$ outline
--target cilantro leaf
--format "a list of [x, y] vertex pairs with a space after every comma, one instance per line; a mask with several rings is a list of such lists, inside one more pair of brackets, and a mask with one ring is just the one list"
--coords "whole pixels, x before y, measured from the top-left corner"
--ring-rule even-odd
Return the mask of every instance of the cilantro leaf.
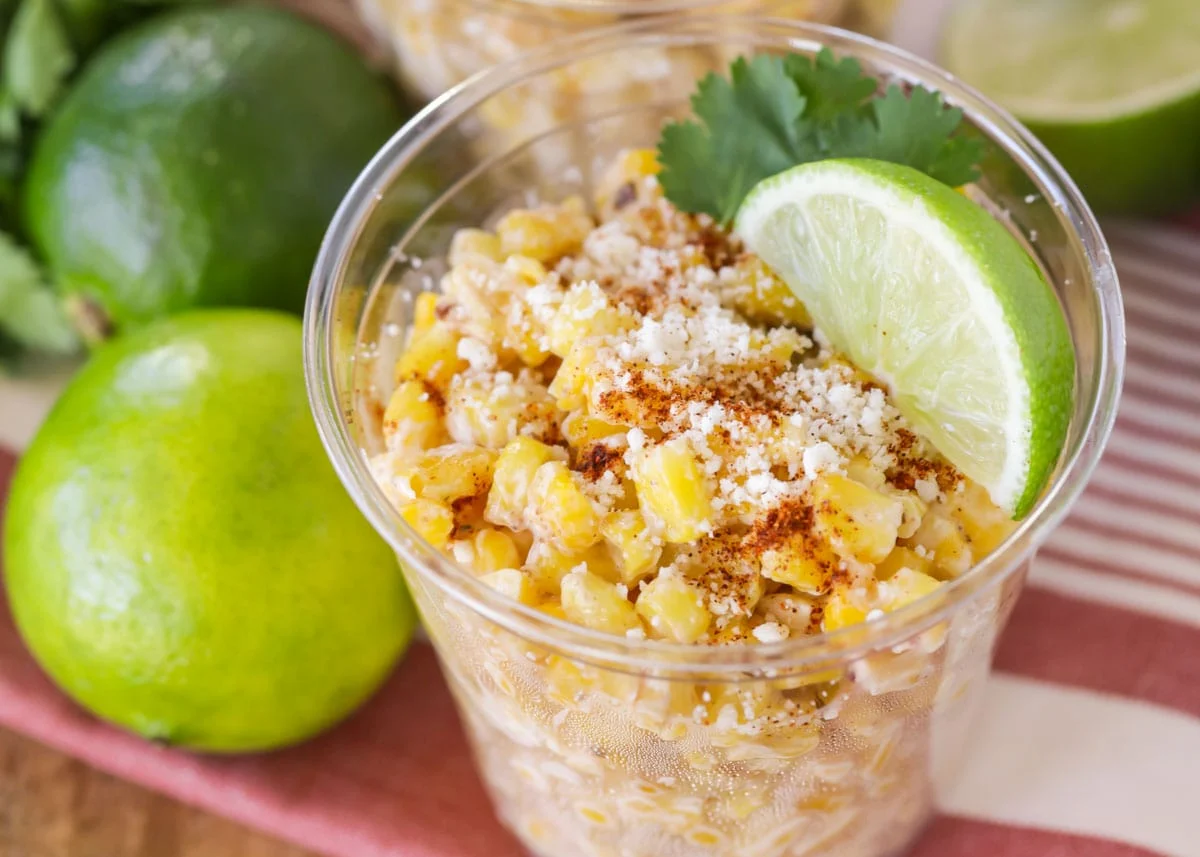
[[952, 187], [968, 183], [979, 177], [975, 165], [982, 156], [982, 145], [977, 141], [952, 136], [961, 124], [962, 111], [945, 105], [940, 95], [922, 87], [914, 87], [907, 96], [897, 85], [891, 85], [883, 96], [872, 100], [870, 116], [841, 120], [832, 146], [839, 157], [862, 157], [888, 161], [913, 167]]
[[79, 341], [67, 317], [60, 297], [47, 284], [41, 269], [27, 251], [8, 235], [0, 232], [0, 329], [7, 337], [28, 348], [55, 353], [70, 353], [77, 349]]
[[35, 118], [42, 117], [60, 94], [67, 76], [74, 67], [77, 59], [65, 29], [52, 0], [23, 0], [12, 21], [4, 45], [3, 76], [7, 90], [24, 112]]
[[763, 55], [748, 61], [742, 57], [732, 63], [729, 80], [712, 72], [701, 80], [692, 100], [693, 111], [702, 124], [693, 121], [671, 122], [664, 127], [658, 149], [658, 159], [663, 168], [659, 178], [666, 195], [683, 210], [707, 213], [723, 225], [731, 222], [743, 199], [757, 182], [816, 155], [815, 143], [799, 121], [807, 104], [786, 72], [782, 58]]
[[813, 58], [794, 54], [785, 57], [763, 56], [733, 61], [728, 79], [711, 73], [701, 80], [691, 102], [696, 119], [669, 123], [664, 127], [658, 148], [659, 180], [668, 199], [684, 211], [708, 213], [723, 225], [731, 222], [746, 195], [759, 181], [802, 163], [827, 158], [870, 157], [913, 167], [948, 185], [958, 186], [977, 179], [976, 165], [983, 155], [983, 144], [958, 134], [963, 112], [945, 104], [940, 94], [915, 85], [908, 94], [895, 84], [879, 95], [877, 83], [854, 58], [839, 59], [826, 47]]
[[876, 92], [877, 85], [874, 79], [864, 74], [858, 61], [850, 57], [838, 60], [829, 48], [822, 48], [814, 60], [804, 55], [790, 54], [784, 59], [786, 72], [806, 98], [807, 106], [804, 115], [805, 119], [821, 122], [828, 122], [847, 112], [859, 109], [867, 99]]

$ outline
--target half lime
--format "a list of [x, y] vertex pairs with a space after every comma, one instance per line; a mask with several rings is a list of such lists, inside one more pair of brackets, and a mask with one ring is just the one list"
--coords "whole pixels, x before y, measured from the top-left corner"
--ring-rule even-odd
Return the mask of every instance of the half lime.
[[1093, 207], [1102, 212], [1156, 212], [1179, 208], [1200, 193], [1200, 3], [1195, 0], [966, 0], [956, 5], [942, 33], [940, 63], [1008, 108], [1045, 142], [1075, 179]]
[[1060, 305], [1040, 269], [1012, 235], [985, 210], [952, 189], [909, 167], [874, 160], [832, 160], [803, 164], [759, 183], [742, 205], [735, 227], [749, 247], [785, 280], [810, 311], [823, 335], [861, 368], [887, 384], [900, 411], [952, 464], [988, 490], [994, 502], [1018, 518], [1029, 510], [1047, 482], [1063, 446], [1071, 410], [1074, 375], [1073, 346]]

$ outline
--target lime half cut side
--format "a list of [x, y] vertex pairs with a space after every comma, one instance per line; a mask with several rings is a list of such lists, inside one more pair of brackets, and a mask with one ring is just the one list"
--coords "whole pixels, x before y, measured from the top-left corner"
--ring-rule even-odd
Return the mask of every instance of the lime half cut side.
[[1200, 190], [1200, 3], [1196, 0], [962, 0], [949, 15], [941, 35], [939, 63], [1011, 110], [1052, 150], [1080, 186], [1094, 209], [1104, 212], [1158, 212], [1185, 206]]
[[881, 161], [850, 159], [806, 163], [759, 183], [743, 204], [735, 227], [745, 241], [797, 293], [832, 346], [889, 387], [895, 404], [912, 425], [963, 473], [986, 488], [997, 505], [1019, 518], [1033, 505], [1055, 466], [1065, 438], [1071, 410], [1074, 379], [1073, 347], [1062, 310], [1040, 269], [1012, 235], [986, 211], [952, 189], [911, 168]]

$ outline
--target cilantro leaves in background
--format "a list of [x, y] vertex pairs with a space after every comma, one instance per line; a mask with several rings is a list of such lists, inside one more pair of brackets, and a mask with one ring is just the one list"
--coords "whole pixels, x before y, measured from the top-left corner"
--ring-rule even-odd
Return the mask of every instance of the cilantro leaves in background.
[[0, 232], [0, 330], [10, 342], [29, 349], [53, 353], [69, 353], [77, 349], [79, 341], [68, 320], [60, 297], [44, 282], [42, 270], [29, 253], [6, 234]]
[[945, 106], [941, 95], [918, 86], [907, 93], [894, 84], [879, 96], [876, 83], [853, 58], [838, 59], [826, 48], [814, 60], [798, 54], [781, 57], [768, 55], [734, 60], [728, 80], [712, 72], [701, 80], [691, 102], [697, 121], [688, 120], [666, 124], [659, 142], [660, 182], [668, 199], [683, 210], [706, 213], [727, 226], [745, 197], [757, 182], [804, 162], [837, 157], [873, 158], [908, 165], [950, 186], [959, 186], [977, 178], [976, 165], [983, 154], [980, 142], [955, 135], [963, 117], [960, 110]]
[[27, 159], [39, 126], [65, 93], [73, 74], [91, 52], [113, 33], [151, 13], [160, 0], [0, 0], [0, 366], [28, 351], [65, 355], [79, 349], [79, 340], [70, 323], [61, 298], [36, 258], [20, 241], [19, 191]]

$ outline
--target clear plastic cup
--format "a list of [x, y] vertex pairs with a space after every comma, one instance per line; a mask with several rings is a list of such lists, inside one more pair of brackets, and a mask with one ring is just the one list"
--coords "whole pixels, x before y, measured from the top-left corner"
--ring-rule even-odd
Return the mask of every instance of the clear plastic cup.
[[[863, 37], [815, 26], [759, 19], [675, 16], [592, 32], [481, 73], [436, 101], [400, 131], [358, 179], [330, 228], [316, 267], [306, 317], [306, 371], [316, 421], [336, 469], [361, 509], [395, 549], [444, 668], [499, 815], [533, 853], [547, 857], [878, 857], [903, 853], [930, 817], [936, 794], [969, 748], [968, 731], [1000, 632], [1023, 583], [1033, 553], [1075, 501], [1096, 464], [1114, 419], [1123, 361], [1123, 321], [1115, 273], [1100, 229], [1068, 177], [1035, 140], [999, 107], [920, 60]], [[587, 194], [598, 168], [622, 147], [653, 145], [659, 122], [686, 110], [697, 48], [712, 56], [787, 50], [812, 54], [825, 44], [883, 79], [919, 83], [941, 90], [988, 146], [983, 179], [971, 191], [1026, 243], [1061, 298], [1077, 353], [1076, 400], [1065, 451], [1053, 480], [1033, 510], [1001, 547], [965, 575], [902, 610], [834, 633], [755, 646], [707, 647], [623, 639], [584, 629], [508, 600], [422, 541], [389, 503], [369, 470], [368, 456], [381, 448], [380, 417], [416, 293], [435, 288], [452, 232], [531, 198]], [[648, 48], [690, 69], [637, 100], [582, 93], [571, 120], [530, 122], [486, 161], [468, 162], [494, 105], [586, 64], [620, 65]], [[767, 698], [803, 699], [811, 715], [802, 724], [762, 707]], [[556, 174], [546, 171], [547, 152], [570, 156]]]

